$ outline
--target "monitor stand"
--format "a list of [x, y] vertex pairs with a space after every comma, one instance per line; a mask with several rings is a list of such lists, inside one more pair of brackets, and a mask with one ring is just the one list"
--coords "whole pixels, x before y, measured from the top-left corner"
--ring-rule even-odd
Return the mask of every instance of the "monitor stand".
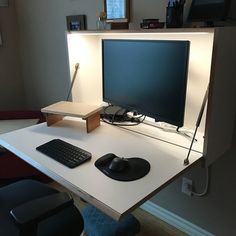
[[57, 122], [61, 120], [66, 116], [78, 117], [84, 119], [82, 120], [86, 120], [86, 127], [87, 133], [88, 133], [97, 128], [100, 124], [100, 111], [102, 108], [101, 106], [85, 104], [83, 103], [78, 103], [65, 101], [61, 101], [61, 102], [56, 103], [49, 106], [41, 109], [41, 112], [44, 113], [46, 117], [47, 125], [50, 126]]

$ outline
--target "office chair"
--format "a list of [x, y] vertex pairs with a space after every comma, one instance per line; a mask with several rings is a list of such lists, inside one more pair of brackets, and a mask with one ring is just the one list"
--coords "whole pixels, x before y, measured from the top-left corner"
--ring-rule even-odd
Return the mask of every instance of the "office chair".
[[37, 181], [28, 179], [19, 181], [0, 188], [0, 235], [9, 236], [69, 236], [78, 236], [82, 233], [84, 225], [83, 219], [78, 209], [73, 205], [73, 200], [69, 194], [60, 192], [44, 184]]

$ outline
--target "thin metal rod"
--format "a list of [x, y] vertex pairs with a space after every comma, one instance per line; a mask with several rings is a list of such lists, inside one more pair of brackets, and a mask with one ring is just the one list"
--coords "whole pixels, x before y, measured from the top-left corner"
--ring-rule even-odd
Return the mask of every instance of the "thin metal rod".
[[75, 80], [79, 67], [79, 63], [76, 63], [75, 65], [75, 69], [72, 80], [69, 91], [67, 96], [66, 101], [68, 101], [71, 94], [71, 93]]
[[188, 165], [189, 163], [189, 159], [190, 153], [192, 149], [193, 141], [194, 143], [195, 138], [198, 128], [200, 125], [204, 110], [208, 99], [209, 85], [210, 84], [208, 84], [204, 97], [203, 101], [202, 102], [201, 109], [200, 109], [198, 117], [196, 123], [194, 134], [192, 138], [192, 139], [189, 149], [186, 159], [184, 161], [184, 165]]

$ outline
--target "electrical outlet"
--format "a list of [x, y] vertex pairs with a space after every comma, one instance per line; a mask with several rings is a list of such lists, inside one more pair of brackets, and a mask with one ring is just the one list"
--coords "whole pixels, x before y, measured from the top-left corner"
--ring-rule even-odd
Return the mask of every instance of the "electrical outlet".
[[182, 180], [182, 193], [183, 193], [189, 196], [192, 196], [192, 180], [185, 177], [183, 177]]

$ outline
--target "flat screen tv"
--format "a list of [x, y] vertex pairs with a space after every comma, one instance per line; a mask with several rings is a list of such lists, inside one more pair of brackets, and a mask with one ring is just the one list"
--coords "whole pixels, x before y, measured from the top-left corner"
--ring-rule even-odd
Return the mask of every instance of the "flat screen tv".
[[226, 19], [230, 4], [230, 0], [193, 0], [190, 9], [188, 19], [190, 21], [200, 21], [213, 25], [215, 21], [222, 21]]
[[103, 93], [103, 101], [126, 109], [129, 111], [134, 111], [153, 118], [157, 121], [163, 121], [181, 127], [184, 123], [184, 118], [186, 94], [190, 41], [162, 40], [123, 40], [103, 39], [102, 42]]

